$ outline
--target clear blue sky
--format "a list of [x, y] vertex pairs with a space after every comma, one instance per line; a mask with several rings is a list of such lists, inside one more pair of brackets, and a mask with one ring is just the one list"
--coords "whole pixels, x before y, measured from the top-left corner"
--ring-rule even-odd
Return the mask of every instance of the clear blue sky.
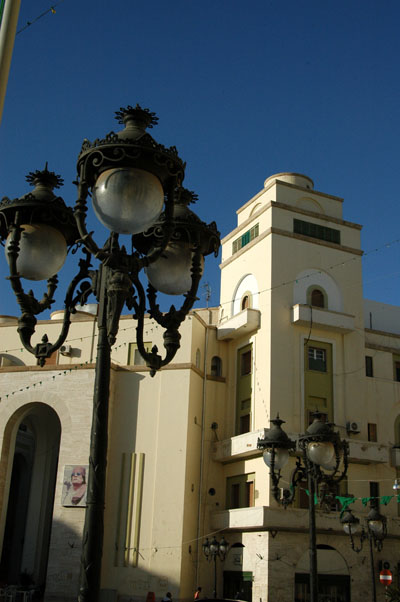
[[[215, 220], [223, 236], [236, 226], [236, 209], [259, 191], [268, 175], [283, 171], [303, 172], [313, 178], [316, 189], [345, 198], [344, 219], [363, 224], [362, 245], [367, 254], [363, 260], [365, 297], [399, 305], [400, 242], [385, 246], [388, 242], [400, 239], [398, 186], [399, 160], [400, 86], [399, 80], [400, 10], [399, 0], [308, 0], [202, 0], [154, 0], [148, 3], [125, 0], [64, 0], [51, 12], [17, 35], [0, 133], [0, 196], [17, 197], [29, 190], [24, 175], [49, 163], [49, 168], [64, 176], [65, 186], [59, 191], [69, 205], [75, 202], [75, 164], [83, 139], [101, 137], [118, 126], [113, 114], [119, 107], [138, 103], [156, 112], [161, 121], [150, 133], [166, 146], [176, 145], [187, 166], [185, 185], [200, 195], [195, 211], [207, 222]], [[19, 29], [51, 6], [51, 0], [21, 1]], [[219, 260], [207, 258], [205, 278], [212, 287], [211, 305], [219, 304]], [[8, 283], [2, 279], [0, 314], [18, 313]], [[5, 262], [1, 260], [0, 277], [5, 276]], [[71, 274], [68, 267], [64, 271], [64, 280]]]

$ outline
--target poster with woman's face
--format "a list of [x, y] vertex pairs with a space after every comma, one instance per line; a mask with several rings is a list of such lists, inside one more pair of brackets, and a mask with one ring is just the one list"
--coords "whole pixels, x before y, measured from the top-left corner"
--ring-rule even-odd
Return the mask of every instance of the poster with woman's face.
[[64, 465], [64, 476], [61, 502], [63, 506], [72, 507], [86, 507], [86, 505], [88, 465]]

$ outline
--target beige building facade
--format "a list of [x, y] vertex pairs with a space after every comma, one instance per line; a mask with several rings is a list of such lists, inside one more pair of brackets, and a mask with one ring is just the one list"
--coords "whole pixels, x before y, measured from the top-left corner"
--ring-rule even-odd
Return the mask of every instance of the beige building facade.
[[[368, 510], [360, 498], [376, 497], [388, 503], [378, 507], [386, 516], [388, 533], [381, 552], [375, 552], [374, 567], [377, 576], [380, 562], [387, 561], [396, 574], [400, 556], [400, 506], [392, 486], [400, 471], [400, 308], [362, 299], [361, 226], [343, 220], [343, 199], [315, 190], [311, 179], [301, 174], [278, 174], [267, 179], [262, 190], [237, 211], [237, 227], [222, 240], [220, 307], [193, 310], [181, 326], [181, 347], [172, 363], [152, 379], [135, 348], [135, 321], [124, 315], [112, 357], [112, 378], [110, 394], [109, 444], [102, 585], [102, 600], [140, 601], [153, 591], [159, 600], [169, 590], [174, 600], [191, 599], [198, 584], [209, 598], [214, 594], [214, 567], [201, 552], [204, 539], [224, 536], [231, 546], [225, 561], [217, 560], [217, 596], [267, 602], [305, 602], [308, 568], [308, 501], [302, 488], [293, 507], [284, 510], [272, 497], [268, 472], [256, 443], [277, 413], [286, 421], [285, 430], [294, 437], [305, 431], [316, 408], [335, 424], [341, 436], [349, 442], [350, 458], [347, 480], [337, 493], [358, 498], [351, 507], [362, 520]], [[75, 315], [65, 346], [40, 369], [20, 344], [14, 317], [2, 316], [0, 327], [0, 539], [2, 543], [1, 580], [16, 584], [24, 572], [38, 585], [45, 585], [45, 600], [74, 600], [77, 590], [84, 506], [64, 503], [69, 471], [87, 470], [97, 338], [96, 306], [87, 306]], [[357, 555], [340, 525], [340, 503], [317, 505], [318, 566], [324, 599], [358, 602], [370, 599], [371, 586], [368, 541]], [[53, 341], [60, 327], [61, 312], [54, 312], [52, 319], [38, 324], [37, 341], [45, 332]], [[162, 348], [162, 329], [148, 318], [144, 338], [147, 345]], [[295, 461], [294, 455], [283, 472], [282, 486], [287, 486]], [[384, 601], [384, 588], [377, 583], [378, 599]]]

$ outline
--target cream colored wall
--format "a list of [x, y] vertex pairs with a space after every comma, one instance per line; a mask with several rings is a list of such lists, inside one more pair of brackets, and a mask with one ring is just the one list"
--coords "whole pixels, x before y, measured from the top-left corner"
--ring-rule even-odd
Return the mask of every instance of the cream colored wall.
[[254, 211], [259, 209], [271, 202], [278, 202], [313, 211], [317, 211], [334, 218], [338, 219], [342, 219], [342, 198], [314, 190], [309, 181], [299, 174], [295, 174], [295, 178], [282, 174], [277, 174], [276, 177], [272, 176], [265, 181], [264, 188], [237, 210], [238, 220], [238, 226], [240, 226], [247, 220], [248, 220]]
[[[331, 343], [333, 347], [334, 395], [334, 419], [341, 436], [361, 445], [364, 454], [377, 450], [387, 462], [366, 464], [351, 462], [348, 471], [348, 491], [358, 497], [369, 496], [369, 481], [380, 481], [380, 495], [393, 495], [392, 487], [396, 472], [389, 462], [391, 444], [394, 440], [393, 422], [400, 413], [400, 383], [393, 382], [393, 353], [400, 353], [400, 338], [373, 331], [365, 332], [363, 307], [360, 244], [360, 226], [342, 221], [342, 202], [339, 198], [277, 182], [270, 185], [238, 210], [238, 227], [224, 239], [223, 260], [221, 266], [221, 303], [224, 321], [232, 315], [231, 302], [238, 283], [245, 274], [253, 274], [258, 281], [261, 318], [260, 329], [246, 336], [228, 341], [230, 374], [226, 420], [230, 437], [234, 433], [236, 354], [239, 347], [252, 342], [255, 359], [252, 402], [253, 430], [269, 426], [269, 419], [279, 413], [287, 422], [284, 427], [287, 432], [300, 433], [304, 431], [304, 343], [309, 339]], [[280, 563], [276, 559], [286, 548], [286, 560], [294, 566], [307, 545], [306, 534], [284, 533], [286, 518], [291, 512], [304, 515], [304, 529], [307, 530], [308, 510], [282, 510], [276, 539], [272, 539], [267, 533], [225, 532], [226, 539], [239, 538], [246, 544], [242, 569], [253, 571], [253, 599], [266, 601], [269, 593], [282, 591], [282, 599], [292, 599], [294, 575], [286, 565], [278, 572], [272, 569]], [[296, 277], [306, 270], [322, 271], [333, 279], [342, 299], [340, 312], [354, 316], [355, 329], [349, 333], [311, 324], [302, 326], [290, 323]], [[255, 472], [256, 506], [279, 507], [271, 495], [267, 469], [260, 456], [249, 459], [231, 457], [231, 461], [222, 465], [224, 477]], [[263, 212], [274, 229], [287, 231], [288, 237], [273, 232], [264, 238], [261, 227], [259, 237], [232, 256], [231, 241], [247, 229], [252, 210], [260, 211], [272, 201], [272, 205]], [[342, 245], [330, 245], [318, 240], [306, 241], [292, 235], [294, 217], [340, 230]], [[328, 543], [343, 553], [360, 592], [363, 571], [344, 536], [330, 539]], [[393, 502], [381, 510], [388, 518], [388, 532], [397, 535], [400, 527], [397, 503]], [[367, 442], [367, 422], [378, 423], [378, 443]], [[345, 426], [347, 421], [358, 421], [362, 426], [361, 434], [348, 436]], [[365, 354], [374, 357], [374, 379], [365, 377]], [[338, 512], [318, 517], [317, 522], [328, 516], [333, 528], [341, 534]], [[283, 485], [287, 487], [295, 461], [293, 457], [283, 472]], [[260, 540], [264, 543], [265, 558], [271, 561], [268, 569], [257, 556]], [[387, 556], [394, 559], [396, 540], [387, 540]], [[358, 501], [354, 506], [357, 515], [365, 516], [367, 509]], [[235, 510], [235, 526], [239, 530], [241, 510]], [[319, 206], [323, 216], [320, 220], [314, 213]], [[292, 211], [274, 204], [274, 200], [290, 207]], [[354, 253], [345, 252], [341, 246], [354, 248]], [[353, 588], [352, 599], [362, 600]], [[390, 313], [393, 322], [397, 313], [393, 307]], [[286, 576], [282, 586], [282, 570]]]
[[313, 200], [316, 205], [314, 212], [319, 204], [324, 215], [338, 219], [342, 219], [342, 213], [343, 207], [341, 198], [337, 197], [313, 190], [307, 190], [282, 182], [276, 182], [275, 201], [280, 202], [295, 206], [301, 206], [301, 201], [307, 199]]
[[[184, 594], [191, 597], [195, 581], [195, 571], [199, 486], [199, 438], [201, 434], [206, 321], [215, 322], [212, 310], [191, 314], [181, 327], [182, 345], [172, 366], [151, 378], [146, 368], [126, 367], [129, 341], [135, 340], [135, 323], [129, 318], [122, 318], [117, 343], [111, 354], [113, 362], [110, 419], [110, 435], [102, 587], [117, 589], [122, 598], [133, 592], [144, 599], [150, 590], [160, 597], [169, 589], [176, 599]], [[2, 406], [4, 416], [9, 415], [12, 389], [27, 381], [31, 384], [41, 381], [45, 392], [45, 401], [52, 398], [52, 388], [62, 392], [62, 403], [73, 416], [75, 440], [62, 420], [63, 433], [55, 505], [55, 518], [76, 532], [77, 540], [70, 545], [62, 541], [63, 527], [59, 534], [54, 528], [49, 566], [48, 592], [55, 595], [63, 591], [75, 594], [79, 569], [80, 533], [83, 525], [84, 509], [58, 507], [64, 463], [87, 463], [91, 415], [93, 380], [89, 383], [82, 379], [86, 371], [93, 378], [94, 370], [68, 370], [71, 364], [84, 364], [91, 353], [93, 321], [72, 323], [69, 340], [73, 340], [74, 358], [62, 358], [63, 364], [37, 369], [30, 354], [18, 351], [19, 357], [28, 366], [1, 368], [1, 395], [10, 395], [10, 402]], [[138, 568], [120, 566], [121, 556], [115, 557], [116, 542], [121, 546], [120, 495], [121, 463], [123, 454], [144, 454], [143, 495], [140, 518]], [[207, 382], [206, 402], [212, 407], [212, 421], [218, 421], [222, 431], [224, 427], [222, 418], [225, 411], [224, 377], [217, 379], [210, 378]], [[216, 341], [216, 327], [211, 325], [208, 330], [207, 370], [209, 374], [213, 354], [221, 356], [225, 375], [229, 365], [225, 349], [227, 344]], [[0, 327], [6, 350], [19, 346], [15, 324]], [[162, 349], [162, 330], [149, 321], [146, 325], [147, 336]], [[60, 327], [60, 321], [54, 320], [38, 325], [40, 335], [46, 331], [51, 341]], [[201, 352], [201, 370], [194, 369], [197, 347]], [[133, 519], [131, 530], [131, 542], [135, 541], [138, 525]], [[207, 418], [207, 445], [211, 445], [210, 434], [214, 435]], [[76, 437], [86, 448], [82, 456]], [[96, 339], [95, 335], [93, 355], [95, 359]], [[190, 553], [189, 546], [193, 538], [194, 544]], [[123, 495], [128, 493], [126, 485]]]
[[[187, 419], [190, 374], [187, 369], [179, 372], [179, 386], [177, 386], [177, 374], [172, 371], [164, 371], [152, 379], [139, 373], [120, 373], [116, 375], [111, 416], [110, 435], [110, 463], [116, 470], [110, 471], [107, 492], [106, 524], [110, 524], [106, 533], [103, 569], [103, 587], [118, 589], [120, 594], [129, 595], [133, 591], [140, 597], [145, 597], [148, 591], [156, 591], [160, 596], [163, 589], [171, 591], [176, 598], [179, 592], [185, 486], [184, 476], [186, 464], [187, 442]], [[139, 523], [132, 522], [132, 542], [135, 535], [134, 531], [140, 528], [138, 568], [119, 566], [114, 566], [115, 537], [117, 531], [120, 472], [122, 453], [144, 453], [144, 470], [143, 493]]]
[[[331, 221], [323, 216], [319, 219], [316, 213], [311, 213], [306, 211], [300, 212], [296, 212], [296, 205], [286, 210], [280, 207], [272, 207], [272, 226], [286, 231], [291, 234], [293, 231], [293, 220], [298, 219], [304, 221], [308, 221], [326, 227], [332, 228], [341, 232], [341, 246], [345, 246], [351, 248], [360, 249], [360, 227], [356, 224], [344, 223], [341, 221]], [[289, 203], [282, 201], [285, 205], [289, 206]], [[323, 241], [316, 241], [318, 242], [323, 245]], [[286, 200], [286, 196], [283, 198]]]
[[[35, 411], [35, 405], [39, 402], [51, 407], [59, 417], [61, 424], [61, 437], [53, 515], [53, 525], [50, 545], [47, 578], [47, 595], [75, 595], [78, 583], [80, 550], [80, 542], [84, 518], [84, 508], [69, 508], [61, 506], [61, 498], [65, 464], [87, 464], [89, 448], [88, 426], [91, 422], [93, 381], [94, 371], [81, 369], [60, 375], [54, 370], [22, 370], [2, 369], [1, 378], [0, 431], [0, 445], [2, 450], [1, 465], [1, 523], [3, 532], [7, 508], [8, 491], [11, 475], [13, 453], [16, 431], [25, 414]], [[57, 450], [49, 449], [47, 453], [57, 453]], [[12, 426], [11, 434], [8, 425]]]

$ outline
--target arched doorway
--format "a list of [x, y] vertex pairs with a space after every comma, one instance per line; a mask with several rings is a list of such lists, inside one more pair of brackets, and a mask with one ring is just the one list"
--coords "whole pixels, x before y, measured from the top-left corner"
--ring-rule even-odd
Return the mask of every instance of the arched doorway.
[[7, 505], [7, 511], [3, 513], [4, 526], [0, 570], [0, 581], [9, 584], [21, 583], [21, 574], [25, 581], [32, 582], [38, 587], [44, 587], [46, 576], [54, 497], [61, 429], [60, 421], [55, 411], [48, 405], [41, 403], [32, 403], [21, 408], [10, 419], [5, 429], [9, 436], [5, 437], [5, 441], [9, 441], [8, 449], [2, 448], [1, 467], [8, 476], [9, 488], [4, 493], [4, 505]]
[[[318, 582], [318, 599], [322, 602], [350, 602], [350, 577], [348, 567], [344, 559], [340, 553], [331, 546], [322, 544], [317, 546]], [[295, 574], [295, 602], [308, 602], [310, 598], [309, 581], [309, 551], [307, 550], [302, 556], [297, 564]]]

